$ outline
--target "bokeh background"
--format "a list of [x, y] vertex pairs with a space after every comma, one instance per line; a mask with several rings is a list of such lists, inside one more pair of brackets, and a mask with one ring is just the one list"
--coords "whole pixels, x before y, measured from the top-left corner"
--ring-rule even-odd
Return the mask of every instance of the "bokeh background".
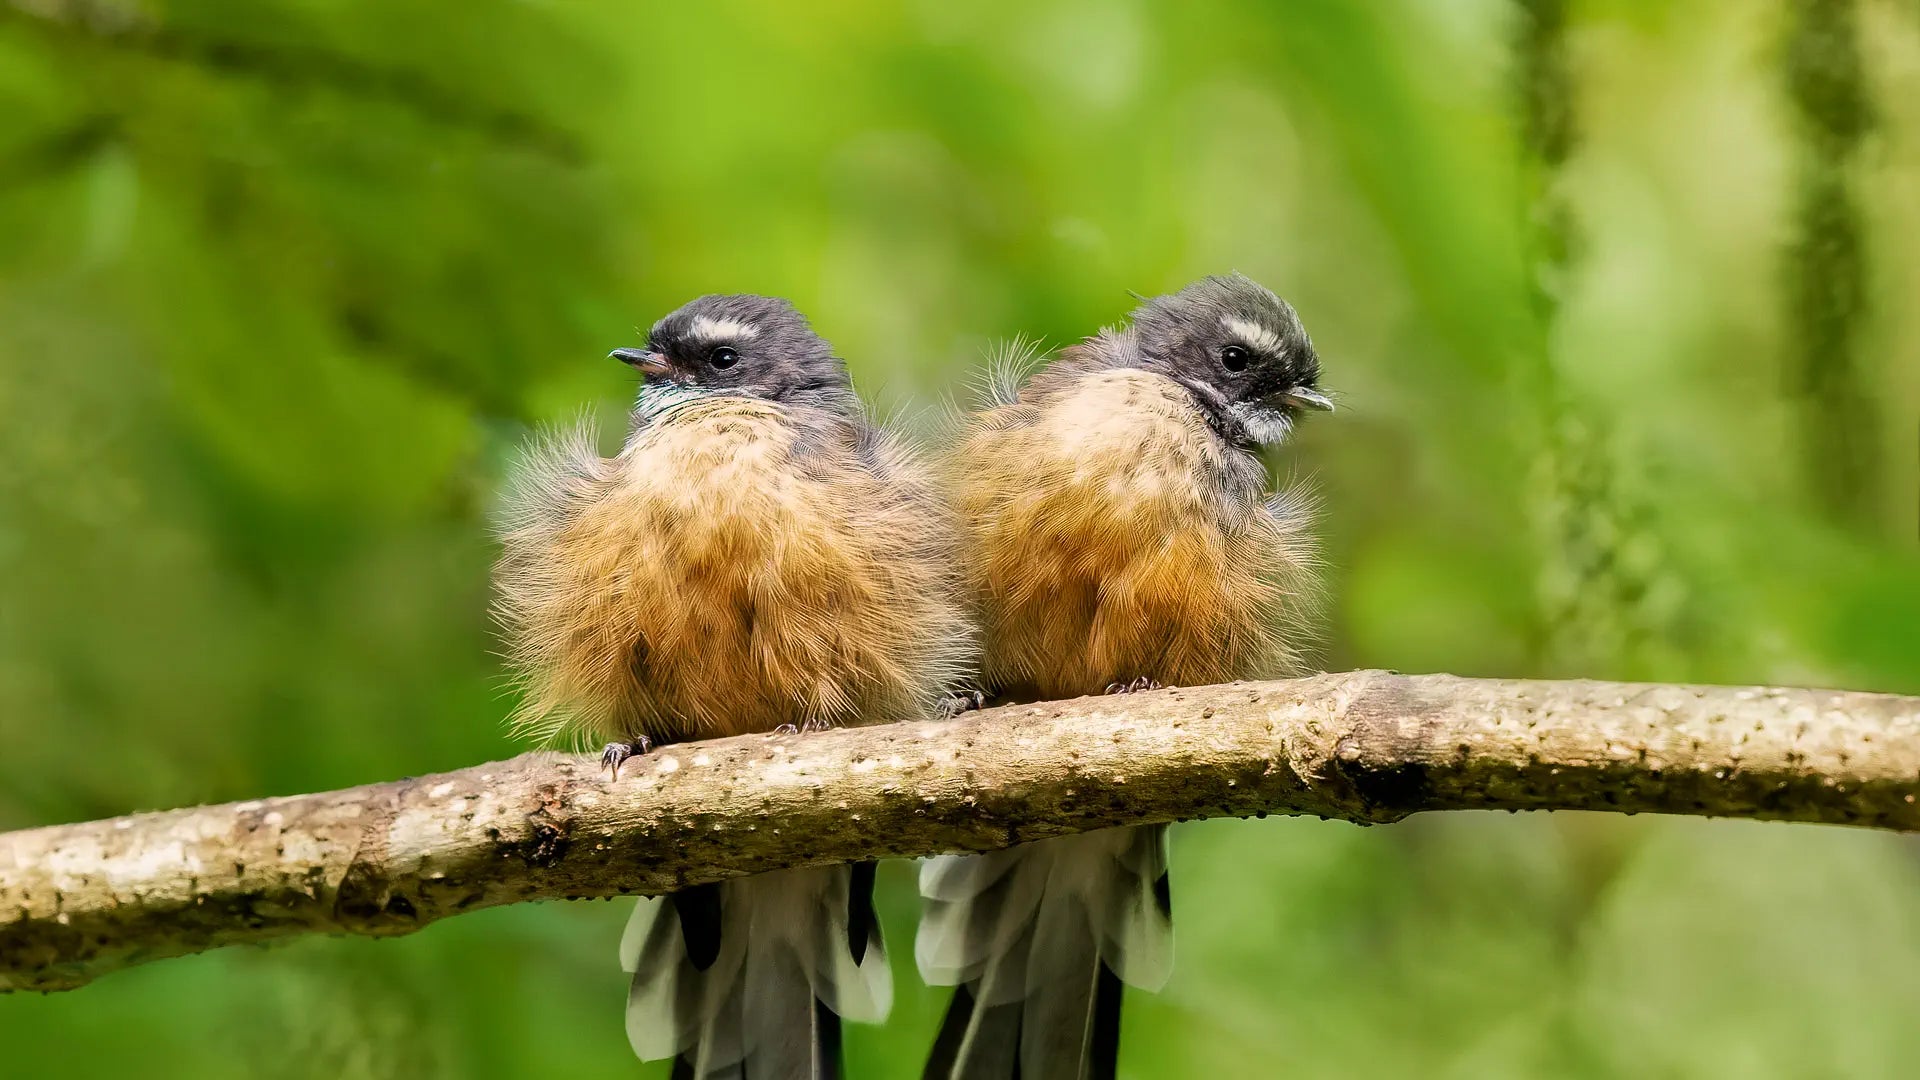
[[[1298, 304], [1344, 404], [1274, 462], [1320, 485], [1335, 598], [1322, 663], [1472, 674], [1787, 683], [1920, 692], [1920, 6], [1901, 0], [1123, 2], [1071, 0], [679, 4], [0, 0], [0, 828], [356, 784], [512, 755], [488, 621], [486, 513], [512, 449], [531, 427], [591, 403], [614, 431], [633, 380], [603, 355], [689, 296], [715, 290], [784, 293], [816, 317], [875, 401], [904, 412], [962, 393], [986, 343], [1022, 332], [1065, 343], [1202, 273], [1240, 268]], [[1375, 830], [1309, 820], [1198, 823], [1175, 833], [1181, 964], [1166, 993], [1128, 1002], [1125, 1077], [1898, 1077], [1920, 1062], [1920, 847], [1893, 835], [1736, 822], [1455, 814]], [[319, 940], [156, 963], [66, 995], [0, 999], [0, 1074], [27, 1077], [629, 1077], [615, 948], [625, 902], [488, 910], [386, 942]], [[909, 869], [891, 867], [882, 900], [901, 975], [894, 1021], [850, 1037], [856, 1077], [913, 1077], [943, 999], [911, 978]]]

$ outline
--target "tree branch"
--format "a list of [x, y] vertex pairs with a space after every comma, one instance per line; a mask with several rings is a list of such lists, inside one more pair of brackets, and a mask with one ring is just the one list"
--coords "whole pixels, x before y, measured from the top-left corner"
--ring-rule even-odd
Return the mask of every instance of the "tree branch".
[[755, 736], [673, 746], [632, 761], [614, 782], [589, 759], [542, 753], [426, 777], [316, 794], [162, 812], [0, 834], [0, 990], [75, 988], [104, 973], [148, 960], [308, 933], [402, 934], [458, 912], [529, 900], [649, 893], [780, 867], [980, 849], [1117, 825], [1278, 812], [1387, 823], [1426, 809], [1572, 809], [1708, 815], [1920, 830], [1920, 698], [1833, 691], [1476, 679], [1364, 671], [1280, 682], [1228, 685], [997, 708], [946, 722], [884, 725], [798, 736]]

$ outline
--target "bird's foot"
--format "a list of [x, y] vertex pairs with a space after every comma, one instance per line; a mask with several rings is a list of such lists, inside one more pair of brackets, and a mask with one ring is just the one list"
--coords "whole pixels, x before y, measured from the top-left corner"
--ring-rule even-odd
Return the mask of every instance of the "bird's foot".
[[830, 720], [819, 718], [811, 718], [798, 725], [788, 723], [779, 725], [770, 732], [771, 735], [790, 735], [809, 734], [830, 729], [834, 726]]
[[939, 719], [951, 719], [967, 712], [986, 708], [987, 695], [981, 690], [973, 689], [964, 691], [957, 691], [948, 695], [938, 706]]
[[1104, 692], [1110, 695], [1162, 689], [1164, 685], [1156, 680], [1143, 676], [1127, 682], [1115, 682], [1108, 685]]
[[606, 744], [601, 753], [601, 765], [610, 771], [612, 778], [617, 780], [623, 764], [630, 758], [648, 753], [653, 747], [652, 739], [644, 735], [636, 735], [631, 742], [613, 742]]

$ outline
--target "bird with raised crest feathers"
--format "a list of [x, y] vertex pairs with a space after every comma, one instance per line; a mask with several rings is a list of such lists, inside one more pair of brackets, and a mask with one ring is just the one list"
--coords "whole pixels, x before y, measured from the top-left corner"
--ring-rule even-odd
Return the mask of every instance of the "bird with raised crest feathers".
[[[1124, 328], [1101, 330], [1020, 384], [1017, 366], [998, 364], [986, 407], [966, 419], [944, 469], [963, 530], [962, 564], [981, 620], [984, 691], [1000, 702], [1029, 701], [1297, 674], [1317, 607], [1318, 577], [1310, 531], [1311, 501], [1296, 489], [1271, 493], [1259, 447], [1284, 441], [1302, 412], [1333, 407], [1318, 389], [1318, 357], [1293, 307], [1243, 275], [1205, 278], [1172, 295], [1143, 301]], [[1172, 928], [1165, 825], [1103, 830], [980, 855], [941, 857], [922, 865], [924, 912], [915, 954], [926, 981], [958, 987], [924, 1072], [937, 1080], [1104, 1080], [1116, 1075], [1122, 985], [1158, 990], [1172, 971]]]
[[[535, 441], [516, 466], [501, 518], [497, 613], [524, 696], [514, 719], [521, 731], [552, 741], [605, 741], [603, 760], [614, 770], [658, 744], [701, 738], [919, 718], [937, 713], [949, 686], [973, 665], [973, 632], [959, 593], [953, 513], [924, 464], [863, 412], [841, 360], [788, 302], [766, 297], [730, 294], [694, 300], [653, 325], [645, 347], [613, 352], [644, 375], [624, 445], [612, 459], [599, 456], [588, 424]], [[621, 945], [622, 964], [632, 975], [626, 1030], [641, 1059], [675, 1058], [673, 1076], [703, 1080], [794, 1080], [838, 1076], [840, 1018], [877, 1021], [889, 1011], [891, 984], [872, 907], [873, 865], [785, 870], [695, 887], [639, 903]]]

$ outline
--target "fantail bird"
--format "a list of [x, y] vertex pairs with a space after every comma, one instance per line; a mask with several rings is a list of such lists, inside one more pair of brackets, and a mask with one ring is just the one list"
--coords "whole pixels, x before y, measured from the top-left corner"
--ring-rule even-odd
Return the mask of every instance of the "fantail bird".
[[[1318, 589], [1307, 500], [1292, 491], [1270, 496], [1260, 448], [1283, 440], [1304, 410], [1330, 410], [1313, 346], [1293, 308], [1259, 284], [1237, 275], [1208, 278], [1138, 306], [1126, 328], [1104, 330], [1063, 353], [1022, 385], [998, 387], [983, 410], [967, 418], [945, 470], [962, 519], [962, 562], [981, 618], [984, 689], [1006, 701], [1053, 699], [1115, 691], [1279, 676], [1297, 672]], [[1172, 949], [1165, 825], [1098, 831], [976, 856], [945, 856], [924, 865], [921, 880], [926, 907], [915, 952], [926, 980], [958, 986], [925, 1072], [929, 1078], [1072, 1080], [1115, 1075], [1122, 983], [1158, 990], [1170, 973]]]
[[[613, 352], [644, 375], [623, 448], [609, 460], [595, 452], [590, 426], [538, 441], [518, 464], [502, 520], [497, 605], [512, 662], [525, 691], [516, 724], [536, 736], [605, 739], [604, 761], [613, 768], [658, 744], [700, 738], [924, 717], [939, 709], [945, 688], [972, 663], [973, 633], [958, 592], [953, 515], [924, 464], [864, 414], [842, 362], [786, 300], [735, 294], [698, 298], [654, 324], [644, 347]], [[871, 906], [872, 865], [789, 870], [702, 886], [640, 902], [621, 945], [622, 963], [633, 975], [627, 1010], [629, 1040], [641, 1059], [676, 1058], [674, 1076], [785, 1080], [838, 1075], [839, 1018], [879, 1020], [890, 1007], [891, 984]]]

